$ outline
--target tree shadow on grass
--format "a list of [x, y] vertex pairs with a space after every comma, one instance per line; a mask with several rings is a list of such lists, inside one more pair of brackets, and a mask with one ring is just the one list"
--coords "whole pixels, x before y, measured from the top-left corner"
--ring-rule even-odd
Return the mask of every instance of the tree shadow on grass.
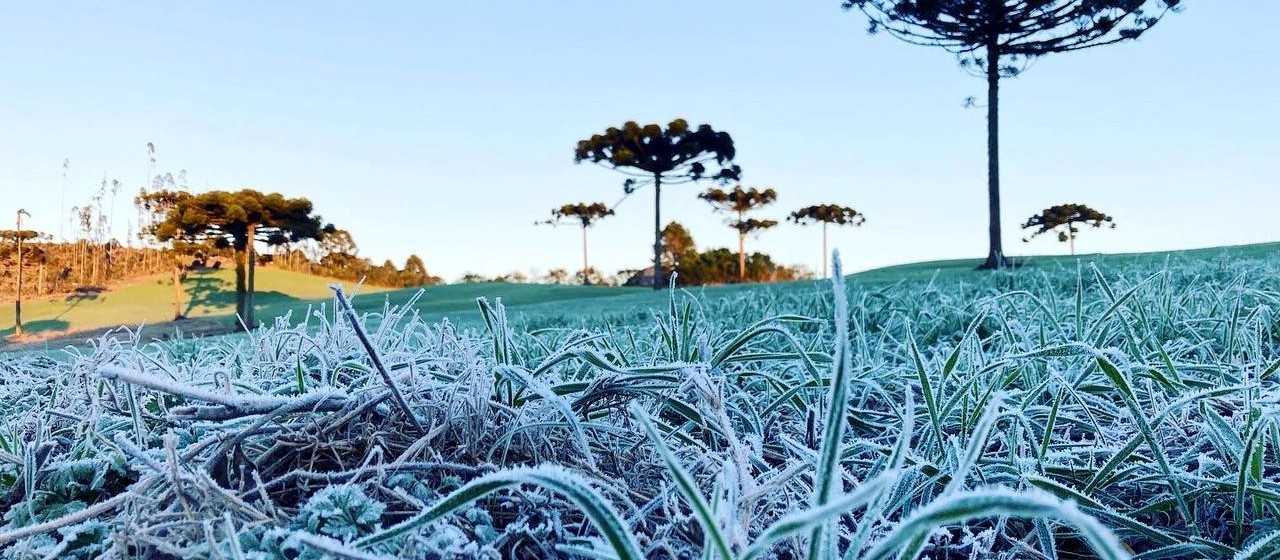
[[97, 300], [104, 289], [100, 287], [79, 287], [72, 293], [66, 296], [63, 301], [67, 303], [67, 306], [54, 316], [52, 320], [58, 320], [66, 314], [74, 309], [84, 302]]
[[234, 306], [235, 302], [234, 283], [215, 276], [210, 272], [194, 272], [189, 274], [183, 283], [185, 295], [187, 302], [183, 315], [189, 315], [197, 307], [204, 307], [212, 309], [227, 305]]
[[[65, 331], [69, 326], [69, 322], [58, 319], [41, 319], [43, 320], [28, 321], [23, 323], [24, 330], [26, 334], [32, 334], [51, 331]], [[12, 325], [0, 331], [0, 339], [8, 338], [16, 333], [16, 326]]]

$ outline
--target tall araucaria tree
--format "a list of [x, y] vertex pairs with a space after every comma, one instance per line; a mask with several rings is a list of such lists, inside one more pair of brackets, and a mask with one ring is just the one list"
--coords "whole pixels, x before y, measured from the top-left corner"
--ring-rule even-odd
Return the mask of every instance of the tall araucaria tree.
[[999, 160], [999, 79], [1016, 76], [1037, 58], [1051, 54], [1074, 51], [1136, 39], [1162, 19], [1165, 15], [1181, 6], [1183, 0], [842, 0], [843, 8], [861, 10], [870, 20], [870, 33], [883, 31], [912, 44], [941, 47], [956, 55], [962, 68], [987, 79], [989, 252], [982, 268], [998, 268], [1006, 265], [1001, 239]]
[[1079, 231], [1078, 224], [1090, 225], [1095, 228], [1101, 228], [1106, 225], [1113, 229], [1115, 225], [1112, 217], [1082, 204], [1064, 204], [1053, 206], [1044, 210], [1040, 214], [1030, 217], [1027, 222], [1022, 225], [1023, 229], [1036, 228], [1023, 242], [1028, 242], [1034, 237], [1057, 230], [1059, 242], [1069, 242], [1071, 255], [1075, 255], [1075, 240]]
[[588, 243], [587, 230], [599, 220], [615, 214], [613, 210], [607, 207], [603, 202], [589, 203], [566, 204], [551, 211], [553, 219], [543, 223], [554, 225], [564, 219], [576, 220], [580, 223], [582, 230], [582, 253], [583, 259], [582, 280], [584, 285], [590, 285], [590, 270], [588, 256]]
[[313, 214], [312, 202], [304, 198], [287, 198], [278, 193], [264, 193], [249, 188], [234, 192], [214, 191], [198, 194], [162, 191], [151, 195], [171, 199], [165, 217], [154, 228], [154, 236], [162, 242], [178, 239], [212, 242], [216, 246], [231, 247], [235, 252], [236, 311], [248, 329], [255, 326], [253, 303], [255, 256], [254, 243], [259, 242], [274, 245], [311, 239], [320, 239], [333, 226], [325, 226], [319, 216]]
[[727, 132], [717, 131], [704, 124], [693, 128], [683, 119], [675, 119], [664, 128], [657, 124], [640, 125], [633, 121], [626, 122], [621, 128], [610, 127], [602, 134], [593, 135], [590, 139], [579, 141], [575, 151], [575, 163], [587, 161], [611, 168], [631, 176], [624, 183], [624, 191], [629, 194], [646, 185], [653, 184], [655, 197], [653, 286], [656, 291], [663, 285], [661, 218], [660, 206], [662, 186], [708, 180], [714, 180], [723, 184], [740, 178], [741, 168], [733, 162], [736, 152], [732, 138]]
[[771, 188], [760, 190], [754, 187], [746, 189], [739, 185], [728, 191], [717, 188], [711, 188], [697, 196], [712, 205], [716, 210], [733, 213], [736, 217], [728, 221], [728, 225], [738, 231], [738, 254], [739, 282], [746, 280], [746, 272], [745, 239], [749, 234], [777, 226], [776, 220], [759, 220], [746, 218], [745, 214], [773, 203], [777, 201], [777, 192]]
[[806, 225], [812, 223], [822, 223], [822, 248], [823, 278], [828, 274], [827, 263], [830, 257], [828, 253], [827, 236], [828, 227], [830, 224], [860, 226], [865, 222], [865, 216], [853, 208], [832, 204], [825, 204], [805, 207], [793, 212], [789, 215], [788, 220], [800, 225]]

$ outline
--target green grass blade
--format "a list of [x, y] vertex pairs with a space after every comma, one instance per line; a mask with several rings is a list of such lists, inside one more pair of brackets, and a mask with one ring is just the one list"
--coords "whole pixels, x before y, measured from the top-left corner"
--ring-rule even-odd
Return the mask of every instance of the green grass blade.
[[647, 414], [639, 404], [633, 402], [629, 407], [631, 415], [640, 425], [657, 449], [682, 496], [688, 501], [690, 507], [703, 529], [707, 534], [713, 548], [722, 560], [733, 560], [733, 555], [716, 519], [715, 513], [702, 495], [697, 484], [666, 445]]
[[914, 559], [920, 551], [919, 547], [910, 548], [912, 542], [922, 542], [936, 528], [981, 518], [1006, 516], [1029, 519], [1054, 519], [1074, 526], [1098, 557], [1108, 560], [1124, 560], [1131, 556], [1112, 532], [1092, 517], [1082, 512], [1071, 503], [1059, 500], [1043, 492], [1035, 491], [1016, 492], [999, 487], [965, 492], [938, 499], [914, 512], [887, 535], [864, 557], [868, 560], [877, 560], [896, 553], [899, 559]]

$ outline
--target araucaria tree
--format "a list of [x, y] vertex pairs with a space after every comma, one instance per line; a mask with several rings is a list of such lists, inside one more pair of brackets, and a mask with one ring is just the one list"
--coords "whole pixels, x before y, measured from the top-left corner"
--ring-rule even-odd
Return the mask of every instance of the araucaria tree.
[[162, 191], [151, 195], [165, 198], [170, 201], [164, 218], [154, 226], [154, 235], [161, 242], [179, 239], [208, 241], [219, 247], [231, 247], [235, 252], [236, 312], [248, 328], [255, 327], [253, 299], [255, 255], [254, 244], [258, 242], [274, 245], [311, 239], [320, 239], [326, 230], [332, 230], [332, 226], [323, 226], [320, 217], [312, 214], [312, 203], [304, 198], [287, 198], [277, 193], [263, 193], [249, 188], [237, 192], [215, 191], [198, 194]]
[[791, 213], [787, 219], [801, 225], [806, 225], [812, 223], [822, 223], [822, 248], [823, 278], [828, 274], [827, 263], [830, 257], [827, 244], [827, 232], [830, 224], [860, 226], [865, 222], [865, 216], [853, 208], [832, 204], [825, 204], [805, 207]]
[[660, 289], [663, 283], [660, 204], [662, 186], [706, 180], [714, 180], [723, 184], [740, 178], [741, 168], [732, 162], [736, 152], [732, 138], [727, 132], [717, 131], [704, 124], [693, 128], [683, 119], [675, 119], [664, 128], [657, 124], [640, 125], [630, 120], [620, 128], [611, 127], [602, 134], [593, 135], [590, 139], [579, 141], [575, 151], [575, 163], [587, 161], [608, 167], [632, 176], [624, 182], [624, 191], [629, 194], [644, 185], [653, 184], [655, 197], [653, 288]]
[[1181, 4], [1181, 0], [843, 0], [844, 9], [858, 9], [869, 17], [871, 34], [883, 31], [912, 44], [941, 47], [958, 56], [961, 67], [987, 80], [988, 146], [989, 251], [983, 268], [998, 268], [1006, 264], [1001, 243], [998, 120], [1000, 79], [1017, 75], [1038, 57], [1136, 39]]
[[613, 215], [614, 211], [607, 207], [603, 202], [589, 203], [566, 204], [551, 211], [553, 219], [546, 223], [554, 224], [564, 219], [574, 219], [580, 223], [582, 230], [582, 255], [583, 259], [582, 280], [584, 285], [590, 285], [590, 270], [588, 256], [588, 245], [587, 230], [596, 222], [604, 217]]
[[1114, 229], [1115, 225], [1112, 217], [1082, 204], [1063, 204], [1053, 206], [1044, 210], [1040, 214], [1030, 217], [1022, 227], [1024, 229], [1036, 228], [1023, 242], [1028, 242], [1039, 235], [1057, 230], [1059, 242], [1069, 242], [1071, 255], [1075, 255], [1075, 240], [1079, 231], [1078, 224], [1085, 224], [1096, 228], [1109, 227]]
[[740, 282], [746, 280], [746, 264], [745, 239], [749, 234], [777, 226], [777, 221], [749, 219], [745, 217], [746, 213], [776, 202], [778, 193], [772, 188], [761, 190], [754, 187], [745, 190], [739, 185], [728, 191], [717, 188], [711, 188], [697, 196], [709, 203], [718, 211], [730, 212], [736, 216], [728, 221], [728, 225], [738, 231], [738, 273]]

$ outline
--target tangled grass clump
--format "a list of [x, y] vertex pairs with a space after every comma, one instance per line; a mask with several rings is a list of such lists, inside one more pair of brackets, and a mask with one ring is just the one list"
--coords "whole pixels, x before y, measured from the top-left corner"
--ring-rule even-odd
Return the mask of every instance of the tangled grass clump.
[[295, 325], [288, 316], [241, 339], [142, 344], [105, 338], [66, 360], [21, 356], [0, 361], [0, 557], [9, 558], [694, 558], [1054, 558], [1266, 558], [1280, 553], [1277, 391], [1276, 260], [1204, 259], [1162, 264], [989, 273], [960, 281], [761, 289], [714, 301], [672, 291], [669, 304], [643, 322], [615, 318], [589, 328], [526, 328], [546, 317], [513, 322], [499, 302], [478, 301], [487, 328], [481, 333], [422, 321], [409, 305], [358, 318], [339, 289], [333, 310], [319, 309]]

